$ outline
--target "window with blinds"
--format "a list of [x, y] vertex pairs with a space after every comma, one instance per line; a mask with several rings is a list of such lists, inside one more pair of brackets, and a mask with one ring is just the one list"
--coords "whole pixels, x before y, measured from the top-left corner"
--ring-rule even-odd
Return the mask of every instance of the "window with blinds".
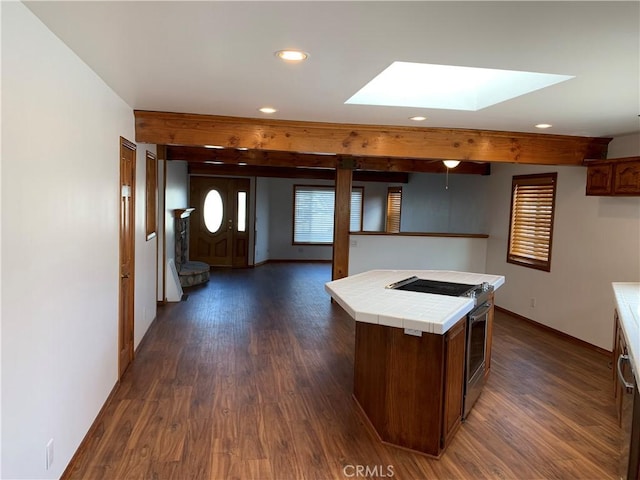
[[514, 176], [512, 182], [511, 215], [507, 262], [547, 271], [550, 271], [555, 202], [557, 179], [557, 173]]
[[387, 233], [399, 233], [400, 231], [401, 210], [402, 198], [402, 187], [389, 187], [387, 195], [387, 207], [385, 231]]
[[[293, 244], [333, 244], [335, 191], [334, 187], [320, 186], [310, 186], [294, 185], [294, 217]], [[362, 231], [363, 194], [363, 187], [352, 188], [350, 215], [350, 231]]]

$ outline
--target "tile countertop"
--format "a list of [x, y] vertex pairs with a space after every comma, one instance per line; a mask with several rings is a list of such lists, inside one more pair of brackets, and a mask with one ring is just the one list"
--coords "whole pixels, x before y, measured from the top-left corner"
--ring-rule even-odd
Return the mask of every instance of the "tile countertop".
[[640, 283], [613, 282], [612, 286], [615, 298], [616, 306], [624, 335], [626, 339], [632, 365], [637, 382], [640, 383]]
[[326, 283], [325, 288], [332, 298], [348, 312], [356, 321], [417, 330], [430, 333], [443, 334], [461, 318], [473, 309], [474, 303], [470, 298], [388, 289], [384, 286], [414, 276], [423, 279], [470, 284], [491, 283], [496, 290], [506, 282], [504, 276], [452, 271], [428, 270], [372, 270]]

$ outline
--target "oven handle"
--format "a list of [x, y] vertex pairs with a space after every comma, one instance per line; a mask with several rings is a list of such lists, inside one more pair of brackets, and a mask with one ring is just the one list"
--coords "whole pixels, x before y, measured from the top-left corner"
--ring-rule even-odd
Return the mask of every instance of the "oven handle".
[[469, 320], [470, 324], [472, 324], [476, 322], [479, 318], [483, 317], [490, 311], [491, 305], [487, 303], [485, 303], [469, 314]]
[[634, 389], [634, 384], [626, 381], [622, 372], [622, 362], [625, 361], [629, 362], [629, 355], [625, 354], [620, 354], [618, 358], [617, 365], [617, 371], [618, 377], [622, 385], [625, 389], [626, 393], [633, 393]]

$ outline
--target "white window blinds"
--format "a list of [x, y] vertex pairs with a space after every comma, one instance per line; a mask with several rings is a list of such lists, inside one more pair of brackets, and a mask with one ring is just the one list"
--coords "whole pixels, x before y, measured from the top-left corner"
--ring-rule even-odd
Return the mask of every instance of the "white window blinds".
[[[317, 186], [303, 186], [295, 185], [294, 190], [294, 228], [293, 243], [329, 244], [333, 243], [335, 192], [333, 187]], [[362, 225], [363, 187], [354, 187], [352, 191], [351, 200], [350, 231], [361, 231]]]
[[402, 187], [389, 187], [387, 197], [387, 211], [385, 233], [399, 233], [400, 231], [401, 208], [402, 198]]
[[508, 262], [548, 271], [550, 271], [551, 253], [557, 173], [549, 174], [514, 176], [512, 183], [512, 203], [508, 258]]

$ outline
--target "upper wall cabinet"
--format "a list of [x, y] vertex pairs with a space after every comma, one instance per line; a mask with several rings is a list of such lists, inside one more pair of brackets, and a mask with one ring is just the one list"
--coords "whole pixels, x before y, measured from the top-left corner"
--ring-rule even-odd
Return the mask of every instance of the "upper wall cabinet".
[[633, 196], [640, 195], [640, 157], [622, 158], [588, 162], [586, 191], [586, 195], [603, 196], [611, 195], [622, 196]]

